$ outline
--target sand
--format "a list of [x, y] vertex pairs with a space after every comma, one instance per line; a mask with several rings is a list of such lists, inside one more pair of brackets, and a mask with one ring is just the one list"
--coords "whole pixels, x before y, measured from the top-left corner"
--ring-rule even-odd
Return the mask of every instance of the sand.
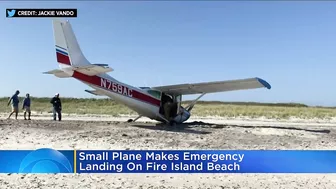
[[[148, 119], [141, 119], [135, 123], [124, 123], [129, 117], [114, 118], [108, 117], [65, 115], [63, 122], [50, 121], [50, 115], [41, 115], [30, 121], [18, 120], [5, 120], [5, 115], [0, 115], [0, 143], [1, 149], [35, 149], [46, 147], [57, 149], [142, 149], [267, 149], [335, 149], [336, 143], [336, 122], [332, 120], [309, 120], [309, 121], [293, 119], [289, 121], [283, 121], [259, 119], [255, 120], [244, 118], [240, 119], [194, 118], [190, 124], [185, 124], [179, 129], [171, 129], [163, 127], [155, 127], [155, 123]], [[332, 189], [336, 188], [336, 174], [80, 174], [48, 174], [44, 175], [38, 174], [25, 175], [21, 174], [0, 174], [0, 188], [225, 188], [236, 189], [245, 188], [249, 189], [256, 188], [282, 188], [286, 189], [295, 188], [328, 188]], [[194, 122], [197, 120], [202, 122]]]

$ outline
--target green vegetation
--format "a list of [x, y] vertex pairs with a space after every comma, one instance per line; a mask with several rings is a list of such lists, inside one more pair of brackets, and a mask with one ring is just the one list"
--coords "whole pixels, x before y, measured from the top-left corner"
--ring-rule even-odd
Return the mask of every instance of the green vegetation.
[[[201, 101], [197, 103], [192, 111], [193, 115], [198, 116], [210, 116], [233, 117], [243, 116], [256, 117], [276, 118], [285, 119], [290, 117], [307, 118], [324, 118], [326, 119], [336, 117], [336, 108], [330, 107], [310, 107], [304, 104], [290, 103], [266, 103], [244, 102], [229, 102], [207, 101]], [[108, 99], [100, 99], [66, 98], [62, 98], [63, 110], [64, 113], [86, 114], [103, 114], [115, 116], [123, 114], [137, 114], [125, 106], [115, 102], [115, 101]], [[50, 98], [32, 98], [32, 110], [38, 112], [50, 112], [51, 110]], [[7, 107], [8, 98], [0, 98], [0, 112], [9, 112], [11, 107]], [[182, 104], [186, 105], [190, 102], [186, 101]]]

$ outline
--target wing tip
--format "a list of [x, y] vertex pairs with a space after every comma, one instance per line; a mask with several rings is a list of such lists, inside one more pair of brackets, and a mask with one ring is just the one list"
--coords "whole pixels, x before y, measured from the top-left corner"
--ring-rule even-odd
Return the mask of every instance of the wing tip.
[[257, 78], [258, 82], [260, 82], [262, 85], [268, 89], [271, 89], [271, 85], [266, 81], [262, 79], [257, 77], [256, 80]]

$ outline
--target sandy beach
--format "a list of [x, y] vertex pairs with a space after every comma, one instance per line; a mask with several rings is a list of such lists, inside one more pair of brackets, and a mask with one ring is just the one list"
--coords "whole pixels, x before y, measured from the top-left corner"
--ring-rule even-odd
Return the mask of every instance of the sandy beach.
[[[135, 123], [124, 123], [130, 117], [123, 117], [119, 118], [69, 115], [64, 117], [64, 122], [50, 121], [50, 115], [34, 116], [32, 121], [16, 120], [5, 120], [5, 115], [0, 114], [0, 145], [2, 149], [35, 149], [46, 147], [57, 149], [140, 149], [258, 149], [334, 149], [336, 145], [336, 122], [332, 120], [311, 120], [307, 121], [299, 120], [282, 121], [258, 119], [235, 119], [195, 118], [177, 129], [155, 126], [155, 122], [144, 118]], [[336, 188], [336, 174], [330, 174], [80, 174], [51, 174], [45, 175], [1, 174], [0, 179], [0, 188], [7, 188], [229, 188], [235, 189], [246, 188], [282, 188], [286, 189], [293, 188]]]

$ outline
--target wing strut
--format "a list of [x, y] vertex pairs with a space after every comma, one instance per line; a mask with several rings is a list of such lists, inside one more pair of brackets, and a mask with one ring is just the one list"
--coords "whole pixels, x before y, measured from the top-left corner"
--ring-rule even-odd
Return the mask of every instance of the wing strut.
[[206, 93], [203, 93], [191, 103], [185, 108], [188, 112], [191, 111], [194, 106], [200, 98], [204, 96]]

